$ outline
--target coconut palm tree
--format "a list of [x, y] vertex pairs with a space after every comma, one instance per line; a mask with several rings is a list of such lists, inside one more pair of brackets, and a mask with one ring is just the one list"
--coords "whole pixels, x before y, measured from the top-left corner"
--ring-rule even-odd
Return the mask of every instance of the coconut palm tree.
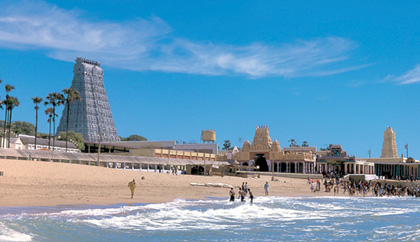
[[35, 134], [35, 149], [36, 151], [37, 143], [37, 128], [38, 116], [38, 112], [39, 106], [37, 105], [43, 101], [43, 99], [39, 97], [34, 97], [32, 98], [34, 105], [35, 103], [35, 108], [34, 108], [36, 111], [36, 117]]
[[18, 98], [9, 96], [8, 101], [6, 106], [9, 114], [9, 118], [8, 122], [9, 126], [8, 129], [8, 148], [10, 148], [11, 129], [12, 119], [12, 112], [14, 108], [19, 106], [20, 105], [20, 101], [19, 103]]
[[65, 104], [67, 108], [66, 125], [66, 151], [67, 153], [68, 141], [68, 130], [69, 118], [70, 104], [74, 102], [75, 101], [80, 101], [81, 99], [80, 93], [76, 90], [72, 88], [65, 88], [67, 89], [63, 89], [62, 91], [66, 97], [64, 101], [64, 105]]
[[290, 143], [289, 147], [296, 147], [296, 143], [295, 139], [292, 139], [287, 142], [291, 142]]
[[51, 93], [45, 98], [49, 101], [45, 101], [44, 104], [45, 105], [51, 105], [53, 109], [52, 117], [53, 127], [53, 150], [54, 152], [55, 142], [55, 117], [57, 117], [58, 116], [55, 111], [57, 106], [59, 106], [63, 104], [64, 102], [64, 96], [60, 93], [55, 92]]
[[51, 142], [51, 124], [52, 118], [54, 114], [52, 113], [54, 113], [53, 108], [49, 107], [51, 108], [47, 108], [45, 111], [45, 113], [48, 117], [48, 120], [47, 121], [49, 124], [49, 148], [50, 150]]
[[6, 139], [5, 141], [6, 135], [6, 129], [9, 112], [8, 106], [9, 92], [16, 88], [15, 87], [8, 84], [5, 85], [6, 97], [2, 102], [6, 106], [5, 111], [4, 127], [3, 138], [4, 136], [2, 147], [6, 147]]

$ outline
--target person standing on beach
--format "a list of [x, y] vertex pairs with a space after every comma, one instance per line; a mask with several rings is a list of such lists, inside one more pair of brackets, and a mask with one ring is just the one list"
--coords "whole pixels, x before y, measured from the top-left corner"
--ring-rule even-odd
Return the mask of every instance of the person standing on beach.
[[230, 200], [228, 201], [233, 202], [234, 202], [235, 198], [235, 193], [232, 187], [230, 191], [229, 190]]
[[267, 181], [264, 186], [265, 194], [267, 197], [268, 195], [269, 185]]
[[136, 186], [135, 179], [132, 179], [134, 180], [128, 183], [128, 187], [130, 188], [131, 194], [131, 199], [133, 199], [134, 193]]

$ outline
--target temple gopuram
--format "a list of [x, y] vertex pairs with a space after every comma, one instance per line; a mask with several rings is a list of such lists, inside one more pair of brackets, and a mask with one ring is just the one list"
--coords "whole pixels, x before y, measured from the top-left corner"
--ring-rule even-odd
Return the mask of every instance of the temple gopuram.
[[236, 161], [240, 163], [243, 166], [259, 166], [259, 171], [274, 172], [297, 173], [315, 173], [316, 147], [298, 147], [300, 149], [282, 150], [278, 141], [277, 140], [271, 141], [268, 126], [257, 126], [255, 130], [255, 135], [252, 144], [246, 139], [240, 152], [236, 154]]

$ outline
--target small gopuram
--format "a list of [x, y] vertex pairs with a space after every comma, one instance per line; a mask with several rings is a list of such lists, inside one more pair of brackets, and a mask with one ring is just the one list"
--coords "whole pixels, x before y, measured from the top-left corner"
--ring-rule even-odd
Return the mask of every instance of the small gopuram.
[[396, 144], [396, 140], [395, 133], [392, 129], [391, 127], [387, 127], [385, 131], [384, 132], [384, 137], [382, 149], [381, 158], [398, 158], [398, 152]]
[[259, 166], [259, 171], [274, 172], [299, 173], [314, 173], [316, 155], [312, 151], [304, 152], [282, 151], [279, 143], [276, 139], [271, 143], [268, 126], [257, 126], [255, 130], [255, 135], [252, 144], [247, 140], [244, 143], [241, 151], [237, 153], [235, 159], [239, 162], [241, 166]]

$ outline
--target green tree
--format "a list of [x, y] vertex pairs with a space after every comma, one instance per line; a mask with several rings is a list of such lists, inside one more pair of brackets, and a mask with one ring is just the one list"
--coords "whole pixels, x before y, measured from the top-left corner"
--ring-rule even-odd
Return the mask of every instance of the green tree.
[[40, 137], [44, 139], [47, 139], [49, 135], [46, 133], [39, 132], [38, 135]]
[[44, 102], [44, 105], [51, 105], [52, 107], [52, 114], [53, 132], [53, 150], [54, 152], [55, 140], [55, 135], [56, 137], [55, 130], [55, 120], [58, 116], [55, 111], [56, 111], [56, 107], [61, 105], [65, 103], [64, 102], [65, 98], [64, 98], [63, 94], [55, 92], [51, 93], [49, 93], [49, 94], [46, 98], [47, 101]]
[[13, 131], [17, 134], [33, 135], [35, 134], [36, 126], [31, 123], [23, 121], [14, 121], [16, 122], [12, 123], [12, 127]]
[[147, 138], [144, 137], [139, 135], [131, 135], [128, 137], [121, 137], [121, 140], [124, 141], [147, 141]]
[[43, 100], [42, 98], [38, 97], [34, 97], [32, 98], [34, 105], [35, 103], [35, 108], [34, 108], [36, 111], [36, 116], [35, 133], [35, 149], [36, 151], [37, 143], [37, 130], [38, 116], [38, 112], [39, 108], [38, 104], [42, 102]]
[[[81, 99], [80, 93], [76, 90], [72, 88], [67, 88], [62, 90], [65, 96], [64, 103], [65, 104], [67, 108], [66, 125], [66, 133], [68, 133], [69, 115], [70, 108], [70, 104], [74, 102], [75, 101], [80, 101]], [[67, 151], [68, 141], [66, 138], [66, 153]], [[66, 137], [68, 137], [67, 135]]]
[[[33, 135], [34, 135], [35, 130], [35, 126], [31, 123], [23, 121], [15, 121], [10, 124], [12, 129], [14, 133], [18, 134]], [[0, 128], [3, 128], [4, 126], [4, 120], [0, 121]]]
[[292, 139], [287, 142], [291, 142], [290, 143], [289, 147], [296, 147], [297, 145], [296, 141], [294, 140], [296, 139]]
[[81, 134], [70, 130], [71, 131], [65, 132], [60, 132], [57, 139], [60, 140], [69, 140], [75, 144], [80, 150], [85, 150], [84, 139]]
[[307, 141], [303, 141], [302, 143], [302, 147], [309, 147], [309, 145]]
[[231, 144], [230, 140], [225, 140], [223, 146], [223, 150], [229, 150], [231, 146]]

